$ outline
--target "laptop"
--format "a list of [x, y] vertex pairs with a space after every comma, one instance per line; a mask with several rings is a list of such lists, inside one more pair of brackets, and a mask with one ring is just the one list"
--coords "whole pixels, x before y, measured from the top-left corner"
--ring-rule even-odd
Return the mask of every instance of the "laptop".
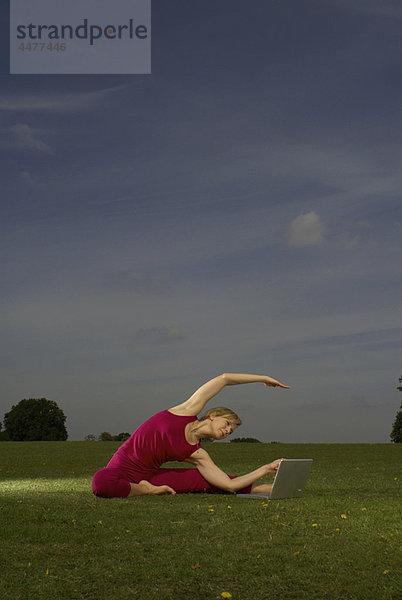
[[237, 494], [237, 497], [250, 498], [264, 498], [275, 499], [301, 497], [312, 465], [312, 459], [282, 459], [275, 476], [272, 489], [270, 493], [259, 493]]

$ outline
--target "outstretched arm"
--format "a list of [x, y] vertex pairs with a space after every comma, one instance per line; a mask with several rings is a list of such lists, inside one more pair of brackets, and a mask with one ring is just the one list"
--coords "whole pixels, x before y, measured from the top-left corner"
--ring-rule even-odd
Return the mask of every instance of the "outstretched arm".
[[269, 387], [279, 387], [288, 389], [289, 387], [268, 376], [246, 374], [224, 373], [201, 386], [187, 401], [168, 410], [175, 414], [182, 415], [197, 416], [204, 408], [208, 401], [219, 393], [226, 385], [235, 385], [249, 383], [260, 382]]
[[233, 493], [250, 485], [268, 473], [274, 473], [277, 471], [281, 458], [269, 464], [264, 465], [249, 473], [232, 479], [218, 467], [214, 463], [209, 455], [204, 449], [201, 448], [196, 451], [185, 461], [195, 466], [203, 477], [212, 485], [226, 491]]

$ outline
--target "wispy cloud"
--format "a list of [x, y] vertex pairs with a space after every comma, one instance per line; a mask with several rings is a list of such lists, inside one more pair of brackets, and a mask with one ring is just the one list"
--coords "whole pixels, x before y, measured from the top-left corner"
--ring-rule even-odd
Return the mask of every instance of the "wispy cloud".
[[396, 18], [397, 17], [402, 18], [402, 14], [401, 5], [399, 0], [381, 0], [381, 3], [377, 0], [355, 0], [351, 3], [350, 0], [329, 0], [330, 3], [347, 10], [373, 15], [384, 16], [392, 18]]
[[38, 138], [36, 136], [34, 129], [28, 125], [23, 123], [19, 123], [10, 128], [15, 135], [20, 143], [25, 147], [31, 148], [45, 152], [49, 154], [53, 154], [52, 148], [47, 144]]
[[110, 275], [105, 276], [103, 279], [108, 288], [111, 287], [115, 290], [130, 291], [141, 293], [144, 292], [160, 292], [168, 287], [170, 277], [168, 272], [148, 273], [144, 273], [136, 271], [122, 271], [118, 270]]
[[24, 181], [27, 183], [32, 184], [34, 180], [30, 172], [26, 171], [21, 171], [19, 174], [20, 177], [22, 181]]
[[90, 108], [93, 104], [106, 97], [127, 87], [123, 85], [89, 92], [82, 92], [62, 94], [58, 93], [33, 93], [23, 94], [17, 93], [0, 96], [0, 111], [11, 111], [15, 112], [22, 111], [73, 111]]
[[322, 244], [324, 240], [324, 225], [319, 216], [319, 215], [312, 211], [306, 214], [303, 214], [294, 219], [290, 224], [287, 231], [286, 238], [289, 245], [294, 246], [313, 246]]
[[138, 330], [136, 337], [139, 340], [137, 341], [152, 345], [157, 345], [164, 344], [186, 339], [186, 336], [182, 332], [175, 328], [166, 326], [158, 326], [156, 327], [146, 328]]

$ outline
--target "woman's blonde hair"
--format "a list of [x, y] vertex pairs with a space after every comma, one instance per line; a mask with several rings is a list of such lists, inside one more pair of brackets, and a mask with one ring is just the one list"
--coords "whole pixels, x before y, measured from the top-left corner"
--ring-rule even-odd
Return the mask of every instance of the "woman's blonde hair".
[[217, 408], [212, 408], [208, 410], [205, 414], [198, 419], [200, 421], [206, 420], [212, 413], [216, 416], [228, 417], [230, 421], [238, 426], [239, 426], [243, 423], [240, 418], [235, 412], [230, 409], [223, 407], [215, 407]]

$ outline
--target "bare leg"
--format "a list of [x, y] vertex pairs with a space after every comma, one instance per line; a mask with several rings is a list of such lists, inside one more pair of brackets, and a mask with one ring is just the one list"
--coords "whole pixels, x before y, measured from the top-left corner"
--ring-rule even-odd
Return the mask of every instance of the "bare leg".
[[172, 488], [166, 485], [158, 486], [153, 485], [149, 482], [145, 480], [141, 480], [139, 484], [130, 483], [131, 487], [130, 493], [128, 497], [144, 495], [159, 495], [163, 494], [168, 493], [175, 495], [176, 493]]
[[251, 489], [251, 493], [261, 493], [268, 494], [271, 492], [272, 488], [272, 484], [267, 484], [255, 482], [254, 484], [253, 482]]

